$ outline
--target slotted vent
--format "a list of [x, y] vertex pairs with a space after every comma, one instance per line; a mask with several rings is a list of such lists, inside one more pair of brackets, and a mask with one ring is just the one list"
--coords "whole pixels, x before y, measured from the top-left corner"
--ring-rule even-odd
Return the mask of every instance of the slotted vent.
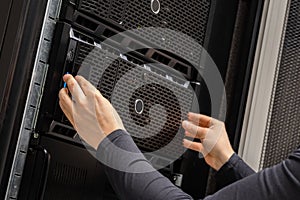
[[264, 153], [261, 165], [264, 168], [277, 164], [283, 160], [294, 150], [300, 145], [300, 131], [299, 133], [300, 125], [300, 89], [299, 85], [300, 75], [300, 20], [300, 1], [292, 0], [290, 5], [290, 9], [287, 24], [283, 47], [281, 63], [280, 62], [278, 77], [274, 95], [274, 101], [272, 105], [272, 113], [269, 120], [270, 125], [264, 143]]
[[[111, 64], [109, 66], [104, 72], [102, 75], [102, 77], [97, 86], [97, 88], [101, 90], [102, 95], [106, 98], [110, 100], [111, 99], [111, 95], [113, 91], [117, 75], [119, 67], [119, 60], [111, 60], [107, 58], [107, 61], [110, 61]], [[98, 79], [100, 77], [99, 75]]]
[[78, 46], [79, 52], [77, 56], [76, 63], [77, 64], [79, 64], [83, 62], [88, 55], [93, 49], [94, 47], [91, 45], [87, 45], [83, 43], [79, 43]]
[[[183, 133], [180, 127], [182, 120], [186, 118], [186, 114], [191, 108], [193, 97], [193, 92], [191, 88], [186, 88], [179, 84], [169, 80], [162, 76], [149, 71], [142, 67], [122, 59], [118, 58], [104, 50], [96, 48], [87, 56], [88, 61], [81, 64], [82, 68], [90, 68], [88, 78], [101, 92], [106, 97], [110, 100], [118, 112], [123, 122], [126, 129], [133, 137], [138, 146], [143, 150], [152, 152], [159, 150], [167, 145], [167, 148], [161, 150], [159, 154], [170, 157], [180, 154], [184, 151], [182, 145]], [[80, 49], [79, 50], [78, 58], [82, 57]], [[140, 105], [136, 105], [138, 101]], [[168, 144], [173, 141], [171, 145]]]
[[87, 176], [87, 169], [83, 169], [75, 166], [69, 165], [64, 163], [56, 162], [53, 168], [50, 172], [48, 176], [47, 192], [44, 197], [45, 200], [66, 199], [64, 200], [82, 199], [85, 197], [84, 196], [82, 188], [85, 185]]
[[83, 0], [81, 4], [80, 3], [80, 8], [85, 11], [91, 14], [102, 18], [106, 18], [109, 14], [110, 12], [110, 8], [111, 0]]

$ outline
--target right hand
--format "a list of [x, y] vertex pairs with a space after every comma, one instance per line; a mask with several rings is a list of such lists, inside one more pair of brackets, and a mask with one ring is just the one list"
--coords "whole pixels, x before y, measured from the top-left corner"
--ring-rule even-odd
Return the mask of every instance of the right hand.
[[234, 152], [230, 144], [224, 123], [210, 117], [204, 115], [192, 113], [188, 113], [188, 121], [183, 121], [182, 126], [186, 130], [185, 134], [187, 137], [196, 138], [200, 139], [201, 142], [195, 142], [185, 139], [183, 141], [183, 145], [187, 148], [197, 151], [203, 154], [206, 163], [216, 170], [219, 170], [230, 158], [234, 153]]
[[[99, 91], [89, 82], [81, 76], [76, 76], [75, 79], [72, 75], [68, 74], [63, 77], [63, 80], [68, 84], [68, 89], [64, 88], [60, 90], [59, 97], [60, 101], [59, 102], [60, 106], [67, 117], [82, 139], [83, 139], [92, 147], [96, 150], [100, 143], [105, 137], [111, 133], [116, 130], [121, 129], [125, 130], [122, 122], [118, 114], [109, 101], [103, 97]], [[69, 91], [72, 95], [71, 99], [68, 93]]]

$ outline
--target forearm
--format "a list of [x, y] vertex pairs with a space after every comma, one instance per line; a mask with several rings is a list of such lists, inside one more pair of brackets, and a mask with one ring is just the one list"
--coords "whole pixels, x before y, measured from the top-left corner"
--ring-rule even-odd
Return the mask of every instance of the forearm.
[[192, 199], [191, 197], [172, 184], [169, 180], [156, 171], [146, 159], [136, 146], [131, 137], [126, 132], [118, 130], [109, 135], [106, 139], [102, 141], [98, 148], [97, 157], [104, 161], [107, 166], [105, 170], [109, 180], [114, 189], [121, 199], [147, 199], [151, 200], [158, 199], [156, 200], [165, 199]]
[[255, 171], [251, 168], [236, 154], [235, 155], [234, 153], [228, 161], [228, 162], [224, 164], [218, 172], [216, 172], [216, 177], [217, 185], [218, 189], [220, 189], [237, 181], [255, 173]]
[[[179, 199], [183, 200], [192, 199], [191, 197], [172, 184], [169, 180], [156, 171], [144, 157], [140, 152], [129, 135], [122, 131], [117, 131], [112, 134], [99, 145], [97, 155], [102, 161], [104, 160], [108, 166], [106, 170], [107, 175], [113, 187], [121, 199], [130, 199], [173, 200]], [[278, 165], [255, 174], [253, 172], [241, 159], [235, 156], [231, 159], [227, 165], [231, 163], [234, 170], [237, 170], [234, 179], [243, 178], [217, 192], [216, 194], [206, 197], [205, 200], [216, 200], [237, 199], [250, 200], [254, 199], [261, 200], [270, 199], [274, 200], [289, 199], [297, 199], [300, 195], [300, 148], [286, 160]], [[120, 148], [127, 151], [115, 151], [115, 147]], [[132, 152], [137, 154], [129, 154], [125, 152]], [[146, 173], [131, 173], [135, 171]], [[123, 170], [117, 170], [118, 168]]]
[[215, 194], [206, 198], [206, 199], [210, 200], [225, 199], [239, 199], [248, 200], [252, 199], [261, 200], [279, 200], [286, 199], [284, 200], [292, 199], [290, 200], [298, 199], [300, 195], [300, 155], [300, 151], [298, 148], [288, 159], [277, 165], [273, 167], [264, 170], [258, 173], [253, 174], [230, 185], [226, 187], [219, 191]]

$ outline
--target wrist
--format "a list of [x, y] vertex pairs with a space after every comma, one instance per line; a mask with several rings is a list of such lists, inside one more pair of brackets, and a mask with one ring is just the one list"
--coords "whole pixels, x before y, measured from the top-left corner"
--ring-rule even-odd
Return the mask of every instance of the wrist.
[[216, 165], [215, 170], [219, 171], [218, 170], [226, 163], [227, 163], [232, 156], [235, 152], [234, 153], [233, 149], [230, 149], [230, 150], [222, 152], [222, 154], [217, 161], [215, 167]]
[[99, 145], [103, 140], [105, 137], [101, 136], [100, 136], [93, 138], [94, 139], [90, 142], [90, 146], [94, 149], [97, 150]]

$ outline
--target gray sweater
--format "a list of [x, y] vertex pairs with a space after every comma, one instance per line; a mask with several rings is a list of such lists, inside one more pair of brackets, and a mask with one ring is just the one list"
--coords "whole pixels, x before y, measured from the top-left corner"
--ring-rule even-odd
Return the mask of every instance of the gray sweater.
[[[138, 199], [161, 200], [187, 200], [192, 199], [189, 195], [185, 193], [179, 188], [175, 186], [166, 178], [154, 169], [137, 147], [129, 134], [122, 130], [117, 130], [111, 134], [100, 143], [97, 152], [97, 157], [101, 160], [108, 164], [105, 169], [107, 176], [113, 188], [121, 199], [132, 200]], [[217, 173], [218, 184], [224, 187], [213, 195], [205, 197], [205, 200], [230, 200], [235, 199], [240, 200], [286, 200], [290, 199], [295, 200], [300, 199], [300, 149], [297, 149], [289, 158], [277, 165], [254, 174], [254, 172], [238, 155], [234, 154], [230, 159]], [[145, 169], [145, 173], [131, 173], [135, 170], [140, 171]], [[126, 151], [116, 151], [116, 147], [124, 150]], [[133, 152], [133, 154], [126, 154], [126, 152]], [[114, 169], [116, 167], [122, 171]]]

